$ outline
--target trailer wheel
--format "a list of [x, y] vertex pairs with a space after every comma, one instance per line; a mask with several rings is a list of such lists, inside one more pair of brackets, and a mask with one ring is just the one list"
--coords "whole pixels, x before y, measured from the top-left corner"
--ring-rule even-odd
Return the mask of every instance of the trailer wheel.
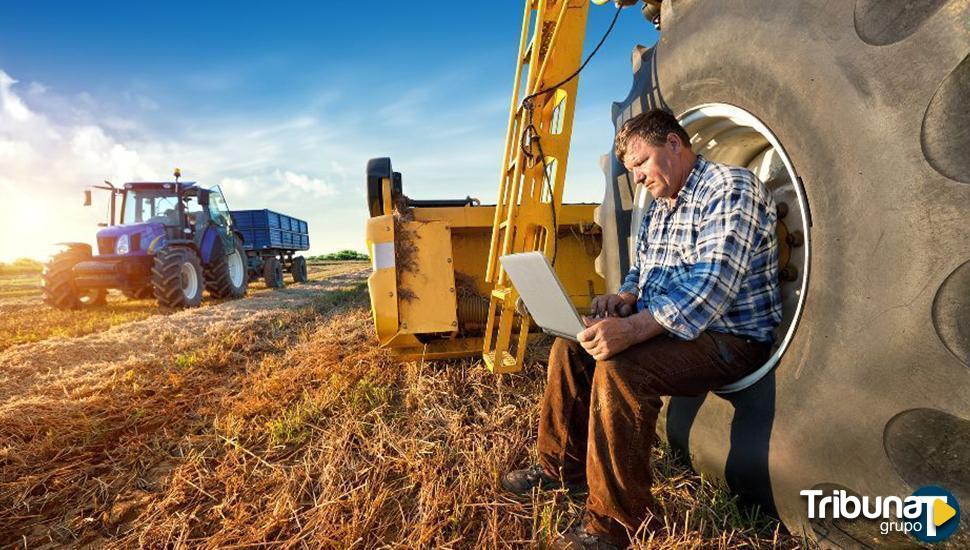
[[[970, 466], [968, 453], [953, 451], [948, 442], [963, 441], [970, 422], [970, 344], [970, 239], [966, 239], [970, 207], [970, 166], [967, 98], [970, 94], [970, 3], [910, 2], [919, 8], [900, 16], [899, 3], [861, 0], [817, 7], [808, 1], [735, 2], [726, 10], [720, 2], [663, 2], [663, 39], [653, 48], [635, 50], [633, 91], [612, 110], [616, 124], [653, 107], [666, 108], [682, 119], [695, 149], [711, 159], [778, 169], [778, 189], [787, 193], [788, 216], [778, 216], [794, 232], [790, 259], [801, 263], [782, 282], [790, 331], [779, 331], [776, 368], [754, 385], [730, 395], [667, 399], [657, 428], [700, 471], [724, 480], [731, 489], [776, 510], [790, 529], [843, 547], [887, 540], [867, 522], [830, 522], [808, 518], [801, 490], [840, 485], [850, 493], [907, 495], [927, 483], [951, 489], [959, 502], [970, 497], [964, 474]], [[632, 186], [615, 157], [608, 165], [615, 209], [634, 203]], [[619, 226], [603, 249], [629, 244], [629, 229]], [[769, 135], [777, 139], [773, 152], [751, 149]], [[627, 259], [625, 250], [610, 261]]]
[[122, 293], [128, 300], [142, 300], [149, 299], [154, 297], [154, 288], [150, 284], [143, 287], [135, 289], [123, 289]]
[[280, 288], [284, 286], [283, 273], [280, 261], [275, 257], [269, 257], [264, 260], [263, 273], [263, 278], [267, 287], [272, 288]]
[[78, 290], [75, 286], [72, 272], [73, 268], [77, 263], [92, 258], [90, 247], [72, 246], [66, 250], [54, 255], [44, 267], [42, 275], [42, 287], [45, 303], [59, 309], [67, 310], [104, 305], [106, 301], [106, 289], [96, 289]]
[[248, 281], [248, 271], [245, 253], [239, 240], [235, 238], [233, 253], [223, 256], [221, 247], [214, 251], [217, 256], [205, 269], [205, 287], [214, 298], [241, 298], [246, 294]]
[[294, 282], [299, 283], [303, 283], [308, 281], [308, 276], [306, 260], [303, 256], [298, 256], [293, 259], [291, 271]]
[[158, 252], [155, 257], [152, 272], [152, 283], [154, 290], [154, 294], [160, 306], [175, 309], [196, 307], [201, 303], [204, 285], [203, 280], [203, 272], [198, 255], [193, 250], [183, 247], [168, 247]]

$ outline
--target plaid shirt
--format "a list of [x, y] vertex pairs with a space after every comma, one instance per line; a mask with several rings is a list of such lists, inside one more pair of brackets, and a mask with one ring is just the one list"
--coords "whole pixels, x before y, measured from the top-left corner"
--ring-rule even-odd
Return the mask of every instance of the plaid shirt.
[[775, 203], [764, 184], [747, 169], [714, 163], [698, 155], [692, 171], [672, 207], [668, 200], [655, 200], [648, 209], [639, 228], [633, 264], [619, 291], [638, 295], [637, 310], [648, 309], [657, 321], [673, 335], [686, 340], [696, 339], [704, 330], [728, 333], [763, 342], [774, 341], [773, 331], [782, 318], [782, 306], [778, 280], [778, 250], [775, 228], [777, 216]]

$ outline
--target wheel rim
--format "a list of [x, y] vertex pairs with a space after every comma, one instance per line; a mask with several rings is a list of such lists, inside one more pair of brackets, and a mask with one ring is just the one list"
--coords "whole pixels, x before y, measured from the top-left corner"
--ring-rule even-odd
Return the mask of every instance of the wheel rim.
[[98, 295], [98, 289], [86, 289], [88, 290], [81, 291], [78, 295], [78, 299], [82, 305], [87, 305], [92, 304], [96, 299]]
[[[757, 175], [767, 186], [777, 204], [786, 203], [789, 211], [783, 219], [779, 214], [779, 225], [783, 224], [789, 233], [800, 231], [803, 239], [801, 245], [793, 246], [785, 242], [779, 242], [780, 261], [784, 255], [782, 248], [787, 247], [790, 253], [787, 266], [793, 269], [793, 281], [779, 281], [782, 296], [783, 318], [775, 332], [776, 338], [772, 355], [764, 365], [751, 374], [718, 390], [718, 394], [739, 391], [755, 383], [774, 368], [790, 344], [802, 313], [807, 289], [811, 252], [807, 200], [791, 161], [781, 143], [766, 125], [749, 112], [729, 104], [703, 104], [687, 110], [678, 117], [691, 139], [692, 149], [713, 161], [746, 167]], [[634, 237], [651, 198], [644, 188], [637, 186], [632, 228]]]
[[229, 277], [232, 285], [237, 288], [243, 285], [244, 272], [244, 268], [241, 256], [238, 250], [237, 250], [227, 257], [227, 262], [229, 270]]
[[190, 262], [184, 262], [181, 267], [180, 272], [181, 285], [183, 293], [186, 299], [191, 299], [196, 296], [199, 287], [197, 273], [195, 268]]

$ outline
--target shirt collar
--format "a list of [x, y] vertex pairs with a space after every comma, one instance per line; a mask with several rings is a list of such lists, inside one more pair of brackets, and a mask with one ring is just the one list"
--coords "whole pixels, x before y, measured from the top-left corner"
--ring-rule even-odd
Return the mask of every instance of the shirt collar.
[[655, 200], [654, 203], [658, 204], [658, 207], [667, 210], [672, 210], [684, 203], [693, 191], [701, 177], [701, 175], [705, 172], [708, 162], [701, 154], [697, 154], [691, 171], [682, 189], [679, 191], [675, 202], [671, 205], [668, 200]]

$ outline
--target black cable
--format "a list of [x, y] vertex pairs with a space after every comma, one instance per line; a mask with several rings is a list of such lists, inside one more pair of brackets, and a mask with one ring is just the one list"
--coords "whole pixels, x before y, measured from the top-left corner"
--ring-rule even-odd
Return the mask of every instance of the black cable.
[[560, 82], [554, 85], [538, 91], [524, 98], [522, 102], [523, 106], [531, 110], [531, 107], [525, 105], [540, 95], [547, 94], [567, 83], [578, 76], [596, 54], [612, 31], [615, 26], [616, 22], [621, 11], [625, 6], [618, 6], [609, 26], [607, 30], [591, 53], [587, 57], [578, 69], [569, 76]]
[[[612, 31], [624, 6], [618, 6], [611, 22], [608, 28], [597, 44], [578, 69], [562, 81], [527, 96], [523, 99], [521, 105], [528, 113], [528, 123], [523, 130], [520, 140], [520, 147], [522, 151], [530, 160], [534, 159], [531, 149], [533, 141], [538, 150], [543, 169], [543, 181], [550, 196], [550, 202], [552, 218], [553, 244], [553, 252], [551, 266], [555, 266], [558, 253], [558, 226], [555, 205], [555, 201], [546, 159], [542, 149], [539, 133], [533, 122], [533, 113], [534, 107], [532, 100], [539, 96], [548, 94], [566, 84], [578, 76], [596, 54]], [[525, 143], [528, 139], [528, 149]]]

